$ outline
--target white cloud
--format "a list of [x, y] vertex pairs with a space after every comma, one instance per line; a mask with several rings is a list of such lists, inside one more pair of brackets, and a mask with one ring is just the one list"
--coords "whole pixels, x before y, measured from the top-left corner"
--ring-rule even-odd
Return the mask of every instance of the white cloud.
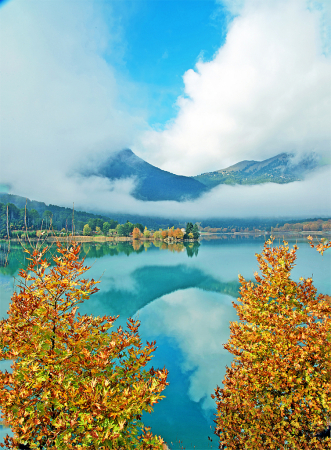
[[[80, 185], [75, 184], [63, 186], [62, 196], [69, 191], [72, 198], [67, 205], [75, 199], [75, 205], [84, 205], [90, 209], [106, 213], [115, 212], [177, 218], [192, 218], [233, 217], [290, 217], [295, 218], [322, 217], [329, 217], [331, 209], [331, 170], [329, 165], [318, 170], [305, 180], [286, 184], [268, 183], [254, 186], [242, 185], [229, 186], [225, 185], [219, 185], [195, 201], [178, 202], [174, 201], [146, 202], [134, 198], [130, 195], [133, 185], [133, 180], [129, 179], [112, 183], [108, 180], [95, 177], [92, 184], [86, 179], [82, 179]], [[58, 193], [54, 193], [55, 200]]]
[[191, 69], [184, 74], [185, 95], [178, 99], [179, 112], [176, 118], [168, 123], [164, 131], [148, 131], [134, 147], [156, 165], [179, 174], [194, 175], [204, 172], [220, 169], [244, 159], [264, 159], [285, 151], [292, 151], [302, 154], [313, 151], [323, 155], [329, 154], [331, 133], [330, 128], [331, 68], [330, 59], [324, 55], [321, 37], [321, 14], [316, 9], [308, 10], [304, 0], [272, 0], [234, 2], [237, 12], [241, 9], [241, 14], [233, 20], [227, 35], [226, 43], [219, 50], [211, 62], [197, 62], [195, 70]]
[[[186, 96], [179, 99], [180, 112], [163, 132], [150, 131], [146, 134], [140, 133], [147, 128], [143, 112], [134, 109], [137, 92], [134, 84], [117, 78], [117, 72], [104, 60], [103, 53], [112, 51], [121, 39], [112, 25], [110, 12], [106, 25], [95, 2], [52, 2], [13, 0], [0, 7], [0, 63], [1, 67], [0, 84], [1, 105], [0, 112], [0, 135], [1, 149], [0, 182], [11, 184], [13, 193], [48, 203], [78, 207], [82, 209], [174, 217], [283, 216], [326, 216], [330, 214], [330, 176], [326, 169], [303, 182], [288, 185], [238, 186], [219, 186], [196, 201], [178, 202], [141, 202], [130, 196], [136, 180], [130, 179], [114, 182], [96, 177], [85, 179], [74, 174], [75, 168], [92, 164], [103, 155], [129, 146], [135, 141], [140, 154], [150, 162], [174, 172], [195, 174], [220, 168], [243, 159], [264, 158], [286, 150], [326, 152], [329, 140], [330, 59], [322, 55], [319, 40], [320, 14], [304, 9], [302, 1], [246, 1], [241, 8], [241, 15], [234, 19], [224, 45], [210, 62], [198, 62], [196, 69], [187, 71], [184, 76]], [[131, 104], [123, 103], [123, 98], [130, 99]]]
[[160, 298], [139, 311], [139, 319], [154, 337], [161, 333], [175, 338], [185, 357], [181, 367], [183, 372], [192, 371], [189, 377], [190, 384], [188, 394], [191, 400], [198, 402], [202, 400], [202, 409], [215, 409], [215, 402], [210, 396], [214, 391], [216, 385], [220, 385], [225, 374], [225, 366], [231, 364], [232, 356], [223, 347], [229, 338], [230, 333], [229, 326], [229, 320], [236, 320], [237, 316], [232, 305], [233, 299], [225, 295], [209, 292], [205, 292], [192, 288], [171, 293]]
[[[74, 166], [89, 156], [121, 149], [129, 145], [138, 128], [146, 126], [142, 113], [139, 117], [128, 112], [128, 107], [119, 101], [123, 93], [134, 88], [123, 80], [118, 84], [115, 72], [102, 56], [105, 49], [112, 52], [112, 45], [118, 38], [117, 33], [103, 23], [98, 5], [93, 2], [53, 2], [12, 0], [0, 8], [0, 36], [2, 43], [0, 53], [1, 74], [0, 79], [1, 106], [0, 113], [1, 163], [1, 182], [12, 184], [14, 193], [34, 194], [35, 199], [56, 192], [58, 203], [61, 191], [65, 199], [65, 192], [62, 188], [74, 183], [67, 176]], [[73, 186], [73, 195], [80, 185]]]

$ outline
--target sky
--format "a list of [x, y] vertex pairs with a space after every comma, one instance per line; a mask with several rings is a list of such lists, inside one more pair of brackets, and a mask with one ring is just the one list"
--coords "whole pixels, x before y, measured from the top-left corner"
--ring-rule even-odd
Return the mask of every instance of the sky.
[[79, 1], [9, 0], [0, 5], [0, 184], [10, 186], [10, 192], [33, 199], [63, 206], [77, 205], [85, 209], [177, 217], [257, 216], [281, 216], [302, 217], [331, 216], [331, 194], [330, 169], [325, 165], [303, 182], [284, 185], [267, 184], [262, 186], [219, 186], [196, 201], [178, 202], [141, 202], [130, 196], [135, 180], [130, 179], [114, 182], [96, 177], [85, 179], [77, 175], [77, 167], [107, 158], [113, 152], [128, 148], [151, 164], [174, 173], [189, 176], [220, 169], [245, 159], [262, 160], [283, 152], [292, 152], [297, 160], [313, 151], [323, 164], [330, 163], [331, 119], [331, 5], [328, 1], [298, 0], [88, 0]]

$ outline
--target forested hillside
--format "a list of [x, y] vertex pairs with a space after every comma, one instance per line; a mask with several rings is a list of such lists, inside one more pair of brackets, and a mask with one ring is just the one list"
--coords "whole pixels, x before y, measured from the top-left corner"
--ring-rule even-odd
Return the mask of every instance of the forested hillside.
[[[118, 224], [142, 224], [148, 228], [154, 230], [172, 228], [185, 228], [188, 222], [198, 223], [200, 231], [211, 232], [216, 232], [279, 231], [329, 231], [331, 220], [327, 218], [292, 219], [286, 218], [211, 218], [203, 219], [196, 217], [179, 219], [110, 213], [109, 215], [100, 215], [89, 212], [74, 210], [74, 229], [77, 234], [82, 233], [85, 224], [89, 224], [92, 231], [99, 227], [102, 231], [104, 222], [108, 223], [110, 229], [115, 229]], [[72, 232], [73, 211], [71, 208], [63, 207], [30, 200], [20, 196], [9, 194], [0, 194], [0, 238], [4, 238], [7, 234], [7, 204], [8, 206], [8, 221], [10, 230], [22, 230], [25, 226], [25, 204], [27, 205], [26, 224], [29, 230], [39, 230], [42, 224], [43, 229], [49, 228], [51, 220], [54, 229], [59, 231], [63, 229]]]
[[205, 173], [192, 177], [196, 180], [206, 185], [207, 187], [212, 188], [220, 184], [243, 184], [251, 185], [271, 182], [280, 184], [289, 183], [295, 181], [302, 180], [307, 173], [315, 169], [318, 164], [313, 154], [303, 159], [298, 163], [294, 164], [291, 161], [291, 155], [287, 153], [283, 153], [262, 161], [249, 160], [241, 161], [229, 167], [212, 172]]
[[[72, 232], [73, 209], [71, 208], [54, 205], [51, 204], [47, 205], [43, 202], [27, 199], [18, 195], [0, 193], [0, 237], [6, 236], [7, 206], [8, 203], [8, 215], [9, 223], [13, 229], [20, 229], [24, 226], [25, 204], [27, 208], [27, 227], [34, 230], [40, 229], [42, 222], [44, 229], [49, 227], [50, 219], [52, 219], [52, 224], [55, 230], [67, 229]], [[102, 221], [106, 221], [111, 224], [111, 228], [115, 228], [118, 223], [124, 224], [128, 221], [135, 223], [142, 223], [148, 227], [153, 228], [178, 226], [180, 221], [164, 218], [143, 216], [130, 214], [120, 214], [114, 213], [107, 215], [102, 215], [84, 211], [74, 210], [74, 224], [76, 232], [83, 231], [83, 227], [91, 219], [98, 219]], [[113, 227], [112, 221], [116, 223]]]
[[116, 180], [134, 177], [136, 185], [132, 195], [136, 198], [146, 201], [156, 201], [169, 200], [182, 201], [196, 198], [208, 190], [206, 186], [198, 181], [190, 177], [178, 175], [165, 171], [150, 164], [137, 156], [129, 149], [125, 149], [111, 156], [97, 168], [93, 170], [87, 170], [83, 172], [83, 176], [98, 176], [105, 177], [111, 180]]

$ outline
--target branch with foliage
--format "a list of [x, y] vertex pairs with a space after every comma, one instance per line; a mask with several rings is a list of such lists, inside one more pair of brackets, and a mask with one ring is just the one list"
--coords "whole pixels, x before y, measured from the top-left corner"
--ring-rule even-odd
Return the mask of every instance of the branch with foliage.
[[329, 424], [331, 409], [331, 306], [328, 296], [318, 295], [311, 278], [305, 279], [301, 278], [299, 284], [290, 279], [291, 271], [295, 264], [297, 246], [290, 250], [286, 241], [281, 247], [273, 247], [270, 239], [265, 245], [262, 254], [257, 254], [261, 276], [255, 272], [255, 282], [247, 281], [239, 275], [241, 286], [239, 304], [234, 304], [239, 318], [239, 322], [232, 322], [230, 326], [231, 334], [225, 348], [235, 356], [231, 368], [227, 368], [222, 390], [219, 386], [215, 389], [217, 409], [216, 428], [215, 432], [220, 438], [220, 448], [235, 449], [324, 449], [331, 448], [331, 439], [323, 436], [324, 431]]
[[27, 270], [20, 270], [19, 292], [13, 294], [7, 318], [0, 322], [0, 359], [14, 360], [12, 373], [0, 372], [0, 402], [2, 410], [1, 416], [14, 433], [14, 438], [5, 437], [5, 447], [9, 449], [27, 448], [32, 449], [161, 449], [163, 440], [159, 437], [153, 436], [149, 429], [144, 428], [140, 418], [143, 411], [152, 412], [152, 406], [164, 397], [160, 395], [167, 385], [167, 370], [144, 369], [155, 350], [155, 341], [143, 348], [138, 332], [139, 323], [129, 319], [127, 323], [128, 332], [119, 327], [117, 331], [109, 332], [117, 317], [106, 316], [102, 317], [82, 316], [77, 312], [78, 305], [98, 290], [96, 281], [81, 278], [88, 269], [79, 258], [80, 247], [74, 243], [71, 248], [64, 248], [57, 242], [57, 255], [53, 257], [55, 264], [52, 268], [44, 256], [48, 249], [30, 251], [26, 249], [30, 262]]
[[311, 249], [312, 248], [315, 248], [322, 256], [324, 252], [325, 251], [329, 248], [331, 248], [331, 241], [329, 241], [325, 238], [323, 238], [316, 244], [314, 244], [312, 236], [308, 236], [307, 239], [309, 240]]

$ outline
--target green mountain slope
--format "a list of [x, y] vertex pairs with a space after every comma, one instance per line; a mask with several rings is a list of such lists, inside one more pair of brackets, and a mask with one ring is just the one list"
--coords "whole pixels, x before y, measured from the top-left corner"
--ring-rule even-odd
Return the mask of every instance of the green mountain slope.
[[122, 179], [130, 177], [135, 177], [137, 183], [133, 195], [135, 198], [152, 201], [169, 200], [182, 201], [199, 197], [204, 192], [207, 190], [205, 185], [190, 177], [176, 175], [158, 168], [148, 163], [134, 154], [131, 150], [127, 149], [121, 151], [110, 157], [96, 169], [84, 173], [85, 176], [95, 175], [105, 177], [111, 180]]
[[287, 183], [303, 179], [305, 174], [317, 167], [317, 160], [312, 156], [308, 157], [295, 164], [291, 164], [291, 154], [283, 153], [263, 161], [247, 160], [240, 162], [227, 168], [195, 176], [193, 178], [211, 188], [220, 184], [257, 184], [269, 182], [280, 183]]

